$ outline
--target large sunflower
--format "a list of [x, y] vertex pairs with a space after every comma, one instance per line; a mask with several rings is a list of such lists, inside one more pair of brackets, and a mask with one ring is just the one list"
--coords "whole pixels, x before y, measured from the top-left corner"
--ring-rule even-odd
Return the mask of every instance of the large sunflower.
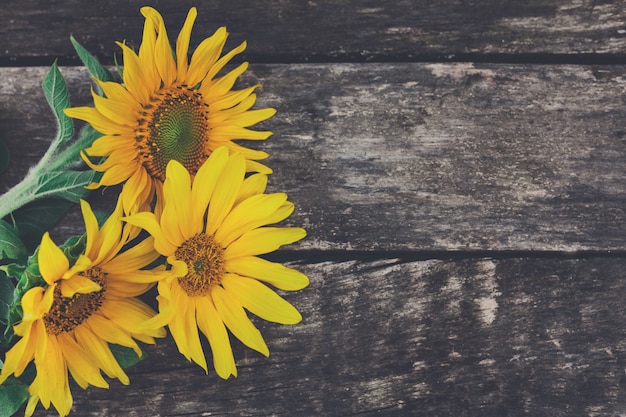
[[[93, 169], [104, 173], [99, 182], [92, 184], [92, 188], [117, 184], [126, 181], [128, 190], [124, 203], [127, 212], [152, 200], [155, 190], [159, 196], [169, 160], [178, 160], [193, 176], [213, 150], [223, 145], [246, 156], [247, 171], [271, 173], [270, 169], [256, 161], [268, 157], [265, 152], [245, 148], [231, 141], [236, 139], [265, 140], [272, 132], [250, 130], [249, 127], [273, 116], [276, 110], [269, 108], [250, 110], [256, 100], [254, 92], [258, 85], [239, 90], [232, 90], [234, 83], [247, 68], [247, 62], [218, 78], [218, 74], [231, 59], [246, 48], [245, 42], [220, 58], [228, 35], [224, 26], [200, 43], [189, 61], [188, 51], [192, 27], [197, 14], [196, 9], [191, 8], [177, 40], [174, 53], [171, 47], [162, 17], [154, 8], [144, 7], [140, 11], [146, 18], [142, 41], [138, 54], [122, 42], [117, 44], [122, 48], [124, 61], [123, 84], [95, 80], [103, 90], [105, 97], [92, 93], [95, 107], [82, 107], [66, 109], [68, 116], [86, 121], [104, 135], [85, 150], [84, 159]], [[100, 164], [91, 162], [88, 157], [108, 157]]]
[[155, 330], [167, 324], [180, 351], [187, 359], [195, 362], [208, 371], [197, 328], [207, 337], [213, 353], [213, 363], [218, 375], [225, 379], [237, 373], [227, 329], [247, 346], [267, 356], [270, 352], [259, 331], [246, 315], [244, 308], [265, 320], [286, 324], [295, 324], [301, 320], [301, 315], [293, 306], [260, 281], [266, 282], [282, 290], [300, 290], [308, 285], [308, 278], [300, 272], [257, 257], [275, 250], [282, 245], [298, 241], [306, 235], [304, 229], [293, 227], [265, 227], [286, 219], [295, 209], [284, 193], [264, 194], [267, 178], [264, 174], [255, 174], [245, 179], [245, 160], [240, 154], [229, 155], [227, 148], [221, 147], [214, 152], [197, 172], [193, 184], [187, 170], [177, 161], [169, 161], [164, 188], [164, 209], [159, 219], [151, 212], [138, 213], [124, 219], [130, 223], [142, 227], [153, 236], [156, 250], [166, 257], [171, 268], [158, 283], [159, 314], [145, 324], [149, 328]]
[[10, 375], [20, 376], [30, 362], [34, 360], [37, 375], [29, 387], [30, 399], [26, 408], [26, 415], [31, 416], [40, 401], [47, 410], [52, 403], [61, 416], [68, 415], [72, 405], [72, 397], [69, 387], [68, 370], [80, 387], [85, 388], [89, 385], [106, 388], [108, 384], [102, 376], [101, 371], [111, 378], [117, 378], [126, 385], [130, 381], [110, 351], [109, 342], [131, 348], [140, 356], [141, 350], [134, 339], [147, 343], [154, 343], [154, 337], [165, 337], [164, 329], [147, 329], [139, 325], [155, 315], [154, 311], [135, 297], [146, 291], [158, 275], [155, 271], [139, 270], [156, 259], [159, 255], [154, 251], [152, 237], [121, 253], [122, 247], [137, 235], [139, 229], [131, 225], [123, 225], [121, 221], [121, 204], [100, 229], [88, 203], [80, 201], [86, 228], [85, 250], [71, 267], [65, 254], [51, 239], [48, 233], [44, 234], [38, 252], [39, 271], [48, 286], [33, 287], [22, 296], [23, 320], [14, 327], [15, 334], [22, 337], [7, 353], [0, 377], [0, 384]]

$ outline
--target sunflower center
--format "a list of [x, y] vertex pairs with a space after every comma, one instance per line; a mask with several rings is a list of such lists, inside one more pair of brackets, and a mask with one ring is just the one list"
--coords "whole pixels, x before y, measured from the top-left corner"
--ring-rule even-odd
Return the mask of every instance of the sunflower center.
[[83, 272], [79, 275], [89, 278], [100, 285], [102, 289], [96, 292], [84, 294], [78, 293], [70, 297], [63, 297], [59, 285], [54, 289], [54, 299], [50, 311], [43, 317], [44, 323], [47, 333], [54, 335], [58, 335], [62, 333], [70, 332], [88, 318], [100, 308], [103, 302], [105, 293], [105, 274], [97, 267], [93, 267]]
[[177, 280], [182, 289], [190, 296], [201, 296], [206, 295], [213, 286], [219, 284], [224, 273], [224, 262], [223, 257], [224, 251], [215, 241], [212, 236], [200, 233], [182, 243], [176, 251], [175, 254], [176, 259], [184, 261], [187, 265], [188, 273]]
[[181, 163], [193, 175], [198, 169], [208, 156], [207, 145], [209, 128], [208, 117], [208, 106], [199, 92], [190, 89], [184, 84], [174, 86], [161, 90], [153, 96], [148, 104], [144, 105], [141, 118], [136, 131], [136, 138], [138, 142], [139, 154], [145, 168], [152, 177], [164, 181], [167, 163], [173, 159]]

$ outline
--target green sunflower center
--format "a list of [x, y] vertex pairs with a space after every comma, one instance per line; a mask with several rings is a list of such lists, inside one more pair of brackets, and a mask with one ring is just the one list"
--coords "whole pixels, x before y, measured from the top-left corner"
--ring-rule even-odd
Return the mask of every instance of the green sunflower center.
[[54, 289], [54, 299], [50, 311], [43, 318], [45, 327], [48, 334], [57, 335], [71, 331], [82, 323], [100, 308], [104, 300], [105, 290], [105, 275], [98, 267], [94, 267], [83, 272], [79, 275], [86, 277], [99, 284], [103, 288], [99, 291], [85, 294], [78, 293], [71, 297], [63, 297], [59, 285]]
[[161, 91], [151, 98], [150, 103], [144, 106], [137, 133], [137, 137], [140, 156], [148, 173], [154, 178], [164, 181], [167, 163], [173, 159], [184, 165], [191, 174], [195, 173], [208, 156], [208, 151], [207, 147], [209, 127], [208, 118], [208, 106], [203, 99], [201, 94], [188, 88], [184, 85], [176, 85]]
[[203, 296], [207, 294], [214, 285], [219, 285], [224, 272], [224, 261], [223, 257], [224, 251], [215, 241], [212, 236], [200, 233], [182, 243], [176, 251], [175, 254], [176, 259], [184, 261], [186, 263], [188, 271], [187, 275], [178, 279], [178, 282], [182, 289], [190, 296]]

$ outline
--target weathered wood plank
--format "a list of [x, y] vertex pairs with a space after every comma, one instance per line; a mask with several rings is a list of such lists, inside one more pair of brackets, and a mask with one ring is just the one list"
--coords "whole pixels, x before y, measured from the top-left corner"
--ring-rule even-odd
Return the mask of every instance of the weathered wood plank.
[[[233, 42], [249, 41], [248, 57], [254, 61], [275, 62], [297, 62], [337, 60], [411, 60], [421, 57], [452, 57], [456, 54], [564, 54], [597, 53], [623, 54], [626, 47], [626, 10], [622, 0], [536, 0], [524, 2], [513, 0], [500, 1], [486, 0], [468, 2], [396, 0], [381, 2], [319, 0], [306, 2], [257, 2], [213, 0], [204, 2], [178, 1], [159, 1], [154, 3], [163, 14], [172, 34], [177, 33], [190, 6], [198, 5], [200, 12], [194, 39], [196, 43], [220, 26], [227, 25], [232, 34]], [[38, 0], [4, 0], [0, 16], [0, 57], [7, 59], [17, 57], [46, 57], [52, 58], [76, 56], [67, 38], [73, 34], [93, 52], [111, 62], [113, 54], [119, 52], [113, 41], [125, 39], [137, 44], [141, 37], [142, 18], [137, 11], [146, 2], [135, 0], [115, 0], [95, 3], [76, 0], [53, 2]]]
[[[309, 236], [298, 249], [401, 250], [624, 250], [626, 241], [626, 125], [624, 111], [625, 67], [479, 65], [459, 64], [311, 64], [307, 65], [255, 65], [243, 83], [263, 82], [258, 105], [276, 107], [279, 114], [263, 126], [275, 131], [275, 137], [256, 145], [271, 152], [269, 163], [275, 170], [270, 182], [273, 190], [287, 191], [298, 208], [291, 222], [307, 227]], [[6, 141], [14, 157], [9, 170], [0, 176], [0, 191], [17, 182], [44, 151], [53, 125], [38, 85], [46, 68], [0, 68], [0, 137]], [[88, 103], [89, 80], [81, 68], [64, 68], [75, 104]]]
[[303, 312], [304, 322], [292, 327], [258, 322], [272, 353], [268, 359], [234, 344], [240, 377], [223, 382], [212, 372], [207, 376], [199, 367], [187, 364], [170, 340], [148, 348], [150, 358], [131, 369], [131, 386], [113, 383], [110, 390], [90, 389], [86, 392], [76, 389], [74, 415], [180, 416], [185, 415], [253, 416], [287, 415], [294, 416], [403, 415], [450, 417], [477, 416], [491, 417], [512, 416], [556, 417], [565, 416], [617, 416], [626, 413], [626, 388], [623, 383], [626, 358], [626, 307], [624, 303], [626, 260], [483, 259], [479, 260], [398, 263], [394, 261], [329, 263], [298, 266], [311, 277], [311, 287], [286, 297]]

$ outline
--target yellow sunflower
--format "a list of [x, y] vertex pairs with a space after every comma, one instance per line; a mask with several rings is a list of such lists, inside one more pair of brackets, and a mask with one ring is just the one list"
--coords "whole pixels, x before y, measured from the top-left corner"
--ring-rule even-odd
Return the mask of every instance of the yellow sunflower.
[[102, 376], [101, 371], [111, 378], [116, 378], [128, 385], [129, 379], [114, 357], [108, 344], [112, 343], [132, 348], [139, 356], [142, 352], [135, 339], [145, 343], [154, 343], [154, 337], [165, 337], [165, 330], [156, 328], [148, 329], [139, 325], [155, 315], [154, 311], [135, 297], [146, 291], [159, 275], [155, 271], [139, 270], [159, 257], [153, 248], [153, 239], [149, 238], [120, 254], [123, 245], [138, 235], [139, 228], [121, 223], [121, 204], [99, 230], [97, 221], [88, 203], [80, 201], [86, 229], [86, 249], [71, 267], [65, 254], [51, 239], [48, 233], [44, 234], [38, 252], [39, 271], [48, 286], [31, 288], [22, 296], [21, 305], [24, 314], [22, 321], [14, 326], [15, 334], [22, 337], [7, 353], [0, 377], [0, 384], [10, 375], [20, 376], [30, 362], [34, 360], [37, 375], [29, 388], [30, 398], [26, 408], [26, 415], [31, 416], [40, 401], [47, 410], [51, 403], [61, 416], [68, 415], [72, 405], [72, 396], [69, 388], [68, 371], [80, 387], [85, 388], [89, 385], [105, 388], [109, 385]]
[[192, 184], [190, 173], [177, 161], [169, 161], [164, 186], [164, 209], [159, 219], [151, 212], [140, 213], [124, 218], [127, 222], [142, 227], [153, 237], [156, 250], [166, 257], [171, 268], [158, 283], [159, 314], [145, 324], [148, 329], [158, 329], [167, 324], [181, 353], [208, 371], [198, 332], [198, 327], [208, 340], [213, 354], [213, 364], [218, 375], [225, 379], [237, 373], [227, 329], [247, 346], [267, 356], [269, 351], [259, 330], [252, 323], [243, 308], [268, 321], [286, 324], [296, 324], [301, 320], [301, 315], [293, 306], [260, 281], [266, 282], [282, 290], [300, 290], [309, 284], [308, 278], [300, 272], [257, 257], [305, 237], [305, 229], [293, 227], [266, 227], [286, 219], [295, 209], [284, 193], [265, 194], [266, 175], [258, 173], [245, 178], [245, 160], [240, 154], [229, 155], [228, 148], [217, 148], [199, 169]]
[[[231, 141], [238, 139], [265, 140], [272, 134], [268, 131], [255, 131], [248, 128], [273, 116], [276, 110], [270, 108], [250, 110], [256, 100], [254, 92], [258, 85], [239, 90], [232, 90], [234, 83], [247, 68], [246, 62], [222, 76], [217, 75], [231, 59], [246, 48], [245, 42], [221, 57], [228, 34], [223, 26], [210, 37], [201, 42], [188, 61], [188, 51], [192, 27], [197, 14], [195, 7], [190, 9], [173, 51], [161, 15], [152, 7], [143, 7], [140, 12], [146, 17], [142, 41], [138, 54], [122, 42], [117, 44], [122, 48], [124, 61], [123, 84], [95, 80], [104, 92], [105, 98], [93, 93], [94, 107], [82, 107], [65, 109], [68, 116], [86, 121], [104, 135], [85, 150], [84, 158], [91, 168], [104, 173], [99, 182], [92, 184], [91, 188], [113, 185], [128, 181], [124, 205], [127, 213], [153, 199], [155, 190], [159, 196], [169, 160], [178, 160], [193, 176], [212, 151], [222, 145], [245, 155], [247, 170], [269, 174], [271, 170], [257, 161], [268, 157], [267, 153], [243, 147]], [[107, 157], [101, 164], [92, 163], [88, 157]]]

